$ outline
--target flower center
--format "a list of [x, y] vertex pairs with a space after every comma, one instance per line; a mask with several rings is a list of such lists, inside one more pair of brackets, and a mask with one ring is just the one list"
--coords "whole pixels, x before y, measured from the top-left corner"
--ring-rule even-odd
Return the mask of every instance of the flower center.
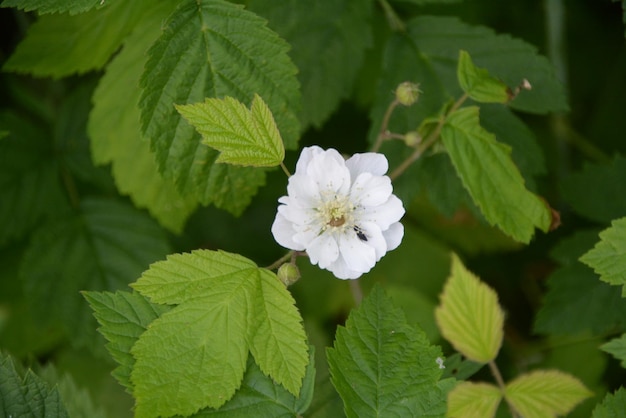
[[323, 226], [323, 230], [330, 229], [328, 228], [334, 229], [338, 228], [343, 229], [349, 226], [352, 221], [353, 216], [352, 215], [353, 208], [347, 197], [336, 196], [331, 200], [326, 202], [319, 208], [320, 220]]

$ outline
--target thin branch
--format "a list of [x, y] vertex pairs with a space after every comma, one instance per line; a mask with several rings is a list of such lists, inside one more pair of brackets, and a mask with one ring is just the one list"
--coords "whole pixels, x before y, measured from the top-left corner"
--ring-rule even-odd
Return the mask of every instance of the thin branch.
[[359, 306], [363, 298], [363, 293], [360, 284], [359, 279], [353, 279], [355, 280], [350, 280], [350, 289], [357, 307]]
[[[495, 379], [499, 387], [503, 394], [506, 388], [504, 381], [500, 372], [495, 362], [492, 359], [488, 364], [491, 372]], [[513, 418], [518, 418], [519, 415], [512, 404], [507, 400], [507, 403], [510, 411]]]
[[388, 2], [385, 0], [379, 0], [379, 2], [384, 11], [390, 26], [393, 31], [405, 31], [405, 26], [403, 21], [399, 17]]
[[287, 168], [284, 164], [285, 163], [281, 162], [280, 165], [283, 171], [287, 176], [287, 177], [291, 177], [291, 174]]
[[265, 268], [268, 270], [273, 270], [279, 267], [288, 260], [293, 260], [294, 255], [297, 251], [290, 251], [285, 255], [277, 260], [273, 263]]
[[395, 97], [394, 99], [389, 105], [385, 113], [382, 121], [380, 130], [375, 143], [372, 148], [372, 152], [378, 152], [383, 142], [387, 137], [391, 133], [387, 132], [390, 119], [392, 114], [395, 109], [400, 103]]

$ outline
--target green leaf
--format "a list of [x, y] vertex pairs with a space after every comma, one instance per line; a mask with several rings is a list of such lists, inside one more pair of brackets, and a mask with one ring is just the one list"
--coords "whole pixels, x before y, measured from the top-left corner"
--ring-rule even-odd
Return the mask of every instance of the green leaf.
[[86, 199], [81, 202], [79, 210], [38, 230], [36, 239], [32, 241], [22, 260], [21, 273], [24, 279], [25, 293], [42, 322], [60, 322], [76, 343], [94, 345], [95, 325], [88, 306], [78, 293], [82, 290], [115, 290], [124, 287], [135, 278], [152, 262], [171, 251], [161, 228], [144, 214], [125, 204], [101, 199]]
[[479, 108], [474, 106], [460, 109], [448, 116], [441, 132], [443, 142], [464, 185], [491, 225], [496, 224], [504, 232], [520, 242], [528, 243], [532, 237], [535, 226], [547, 233], [551, 223], [551, 213], [549, 207], [537, 196], [526, 189], [523, 178], [511, 159], [509, 147], [496, 141], [495, 137], [480, 126], [479, 117]]
[[41, 16], [29, 29], [26, 37], [19, 45], [3, 66], [3, 70], [42, 76], [61, 77], [102, 68], [133, 28], [142, 14], [151, 4], [148, 0], [131, 2], [115, 1], [109, 6], [74, 16], [63, 14]]
[[583, 255], [579, 260], [593, 268], [596, 273], [600, 275], [599, 279], [612, 285], [625, 285], [622, 289], [622, 296], [626, 298], [626, 218], [622, 218], [612, 222], [611, 227], [601, 232], [599, 236], [601, 240], [597, 243], [593, 249]]
[[597, 241], [597, 230], [581, 232], [562, 241], [553, 252], [552, 256], [564, 265], [551, 274], [547, 282], [548, 290], [543, 301], [543, 305], [537, 315], [534, 330], [539, 333], [558, 334], [575, 334], [589, 330], [596, 334], [601, 334], [618, 327], [626, 325], [626, 306], [622, 297], [620, 289], [598, 280], [596, 274], [588, 267], [579, 262], [578, 258], [587, 251]]
[[30, 370], [25, 373], [23, 377], [18, 374], [12, 359], [8, 356], [0, 354], [0, 403], [4, 416], [8, 417], [59, 418], [68, 418], [67, 412], [61, 401], [57, 388], [51, 388], [41, 379]]
[[446, 393], [451, 387], [453, 379], [440, 381], [442, 372], [437, 363], [437, 358], [441, 357], [440, 347], [430, 345], [423, 332], [408, 325], [403, 314], [384, 293], [377, 285], [359, 307], [352, 311], [344, 327], [338, 327], [333, 348], [327, 348], [327, 354], [333, 383], [343, 400], [347, 417], [381, 416], [390, 417], [398, 417], [445, 416]]
[[260, 269], [251, 261], [239, 255], [220, 251], [199, 250], [189, 254], [173, 254], [167, 260], [153, 264], [132, 287], [155, 302], [179, 305], [153, 322], [131, 350], [137, 361], [131, 376], [137, 400], [136, 411], [139, 416], [191, 414], [205, 407], [218, 408], [231, 398], [242, 382], [249, 350], [253, 353], [260, 368], [294, 395], [300, 392], [308, 360], [306, 338], [299, 314], [290, 295], [274, 274], [264, 269]]
[[297, 118], [299, 97], [296, 69], [287, 56], [288, 45], [266, 26], [264, 20], [239, 6], [223, 0], [205, 0], [199, 3], [192, 0], [183, 0], [164, 26], [164, 32], [149, 51], [149, 57], [141, 82], [143, 92], [140, 100], [142, 131], [150, 140], [161, 171], [166, 178], [174, 180], [182, 194], [192, 194], [205, 204], [213, 203], [236, 214], [241, 214], [266, 177], [264, 171], [249, 167], [237, 167], [215, 163], [218, 152], [201, 144], [199, 136], [192, 126], [181, 122], [181, 117], [173, 105], [201, 102], [207, 97], [229, 96], [248, 104], [255, 92], [265, 100], [273, 114], [287, 149], [295, 147], [300, 128]]
[[295, 306], [295, 301], [287, 289], [277, 278], [275, 274], [267, 270], [260, 270], [258, 288], [251, 301], [252, 307], [248, 321], [248, 339], [251, 352], [262, 371], [284, 386], [292, 395], [297, 396], [300, 390], [308, 361], [306, 338], [300, 315]]
[[69, 12], [71, 14], [76, 14], [85, 12], [98, 6], [103, 7], [109, 5], [108, 0], [106, 3], [102, 0], [75, 0], [71, 2], [64, 0], [4, 0], [0, 5], [0, 7], [15, 7], [21, 10], [28, 11], [36, 10], [38, 14], [57, 13]]
[[0, 201], [4, 202], [0, 206], [0, 245], [4, 245], [8, 240], [22, 238], [34, 228], [41, 221], [51, 215], [59, 213], [59, 209], [68, 206], [59, 179], [57, 162], [53, 157], [55, 151], [52, 142], [32, 121], [12, 113], [1, 112], [0, 117], [0, 127], [5, 128], [11, 133], [0, 141]]
[[453, 97], [460, 97], [461, 91], [458, 86], [456, 70], [459, 50], [466, 50], [478, 66], [487, 68], [492, 76], [503, 81], [507, 86], [517, 86], [526, 78], [532, 86], [532, 90], [524, 91], [508, 104], [513, 108], [527, 112], [543, 114], [552, 111], [564, 111], [568, 109], [567, 101], [563, 84], [558, 80], [553, 67], [548, 59], [538, 54], [535, 46], [505, 34], [498, 35], [491, 29], [480, 26], [471, 26], [453, 17], [420, 16], [407, 22], [407, 34], [415, 43], [448, 92]]
[[234, 418], [254, 417], [291, 418], [304, 413], [307, 409], [313, 394], [313, 389], [315, 378], [314, 355], [314, 348], [310, 346], [309, 361], [303, 385], [298, 398], [293, 395], [264, 374], [250, 356], [248, 360], [247, 369], [241, 386], [236, 392], [234, 397], [217, 410], [211, 409], [205, 409], [194, 415], [193, 418], [211, 417]]
[[306, 2], [294, 0], [277, 2], [272, 0], [253, 0], [247, 2], [247, 8], [270, 20], [268, 25], [291, 45], [290, 55], [299, 70], [298, 78], [302, 86], [302, 108], [300, 119], [304, 128], [310, 125], [320, 127], [337, 107], [342, 99], [348, 98], [352, 91], [355, 79], [363, 63], [366, 49], [371, 46], [372, 38], [370, 20], [372, 16], [372, 2], [367, 0], [320, 0], [313, 2]]
[[169, 310], [167, 306], [150, 303], [145, 297], [137, 293], [121, 292], [103, 292], [87, 291], [81, 293], [89, 303], [100, 326], [99, 331], [108, 341], [106, 347], [113, 358], [119, 365], [112, 374], [131, 394], [133, 390], [130, 380], [131, 372], [135, 363], [135, 359], [131, 354], [131, 349], [141, 335], [153, 321]]
[[614, 394], [607, 394], [602, 403], [597, 405], [593, 412], [592, 418], [626, 418], [626, 389], [620, 387]]
[[610, 354], [617, 359], [621, 361], [621, 366], [626, 369], [626, 333], [619, 338], [615, 338], [599, 347], [602, 349], [602, 350]]
[[604, 223], [608, 223], [626, 214], [626, 202], [622, 199], [616, 199], [615, 196], [622, 196], [626, 194], [626, 158], [617, 156], [609, 165], [600, 165], [586, 164], [581, 172], [573, 173], [564, 178], [561, 184], [563, 196], [572, 207], [575, 212], [592, 220]]
[[521, 375], [506, 385], [505, 392], [505, 398], [515, 409], [519, 413], [524, 417], [549, 418], [569, 413], [580, 402], [593, 394], [576, 378], [563, 372], [553, 370], [548, 371], [536, 371]]
[[504, 313], [498, 303], [498, 298], [495, 292], [465, 268], [459, 258], [453, 254], [452, 259], [451, 273], [441, 295], [441, 302], [435, 312], [436, 319], [442, 334], [456, 349], [469, 359], [476, 362], [486, 363], [495, 359], [501, 347], [503, 334]]
[[457, 71], [457, 75], [460, 86], [468, 96], [478, 102], [485, 103], [507, 103], [511, 98], [511, 94], [509, 89], [506, 84], [491, 76], [486, 69], [476, 67], [473, 63], [468, 51], [460, 50]]
[[446, 416], [451, 417], [476, 418], [493, 418], [503, 396], [500, 389], [492, 384], [467, 382], [460, 382], [450, 393], [448, 399], [448, 408]]
[[283, 161], [285, 150], [279, 133], [270, 110], [261, 97], [255, 94], [250, 109], [232, 97], [227, 97], [223, 99], [207, 98], [203, 103], [175, 106], [178, 111], [203, 137], [202, 143], [221, 152], [215, 162], [246, 166], [267, 167], [277, 166]]
[[139, 81], [144, 68], [147, 50], [161, 33], [161, 24], [178, 2], [174, 0], [159, 2], [150, 8], [138, 23], [132, 34], [126, 39], [122, 50], [107, 67], [93, 96], [94, 107], [90, 115], [88, 127], [91, 140], [93, 160], [97, 164], [112, 164], [112, 172], [119, 192], [130, 196], [134, 204], [140, 208], [145, 208], [165, 227], [175, 232], [181, 231], [188, 217], [196, 209], [196, 201], [189, 196], [183, 197], [178, 193], [173, 182], [164, 179], [159, 172], [155, 156], [150, 150], [149, 142], [141, 137], [140, 114], [138, 105], [141, 92]]

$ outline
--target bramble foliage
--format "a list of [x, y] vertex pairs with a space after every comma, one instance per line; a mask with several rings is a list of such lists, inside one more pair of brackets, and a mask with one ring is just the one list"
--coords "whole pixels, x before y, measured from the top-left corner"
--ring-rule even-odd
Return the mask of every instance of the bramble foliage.
[[[0, 25], [5, 28], [0, 63], [0, 410], [12, 417], [414, 417], [623, 417], [626, 371], [626, 178], [623, 105], [625, 2], [544, 2], [541, 7], [522, 0], [503, 2], [447, 0], [135, 0], [0, 0]], [[333, 264], [336, 272], [368, 260], [367, 273], [357, 280], [340, 280], [304, 259]], [[391, 229], [390, 195], [405, 216]], [[271, 235], [279, 229], [288, 247], [310, 251], [284, 250]], [[328, 230], [336, 240], [317, 240]]]

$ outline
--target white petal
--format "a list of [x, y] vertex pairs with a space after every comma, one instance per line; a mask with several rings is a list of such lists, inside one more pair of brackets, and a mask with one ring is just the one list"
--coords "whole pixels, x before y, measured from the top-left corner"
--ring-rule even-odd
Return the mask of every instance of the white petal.
[[317, 183], [322, 198], [324, 194], [331, 195], [339, 194], [344, 195], [348, 193], [350, 186], [350, 173], [346, 166], [342, 157], [334, 150], [328, 150], [325, 154], [321, 154], [314, 157], [308, 165], [306, 174]]
[[357, 271], [350, 269], [341, 255], [340, 255], [336, 261], [326, 269], [333, 273], [336, 277], [343, 280], [348, 279], [356, 279], [360, 277], [364, 272]]
[[402, 240], [404, 233], [404, 228], [402, 223], [398, 222], [391, 225], [387, 230], [382, 233], [387, 243], [387, 250], [389, 251], [393, 250], [398, 247]]
[[306, 225], [310, 224], [314, 222], [316, 216], [316, 212], [312, 209], [306, 209], [295, 207], [292, 205], [289, 204], [285, 205], [280, 205], [278, 208], [278, 212], [286, 219], [290, 222], [296, 225]]
[[388, 246], [385, 238], [382, 231], [376, 224], [372, 223], [364, 222], [358, 226], [366, 237], [367, 241], [365, 243], [375, 249], [376, 261], [378, 261], [384, 256], [387, 251]]
[[358, 221], [356, 222], [372, 222], [377, 224], [383, 231], [387, 230], [390, 226], [392, 224], [399, 221], [405, 213], [405, 211], [402, 205], [402, 201], [394, 195], [391, 195], [387, 202], [379, 206], [367, 207], [357, 210], [355, 217]]
[[386, 202], [392, 194], [393, 190], [389, 177], [385, 176], [374, 176], [369, 173], [361, 173], [356, 179], [351, 189], [350, 197], [351, 201], [357, 205], [364, 206], [378, 206]]
[[363, 273], [367, 272], [376, 264], [376, 256], [375, 249], [365, 242], [360, 240], [355, 234], [348, 233], [340, 235], [339, 240], [339, 250], [349, 269], [362, 272]]
[[288, 221], [278, 212], [271, 228], [271, 231], [276, 241], [282, 246], [289, 249], [294, 250], [301, 251], [305, 249], [305, 247], [293, 241], [293, 238], [295, 231], [292, 224]]
[[292, 200], [292, 204], [297, 207], [308, 208], [314, 208], [319, 206], [320, 200], [319, 188], [316, 182], [311, 177], [300, 174], [290, 176], [288, 184], [287, 191], [289, 196]]
[[359, 174], [366, 172], [380, 176], [384, 175], [388, 169], [388, 162], [386, 158], [383, 154], [375, 153], [363, 153], [354, 155], [346, 161], [346, 165], [349, 169], [353, 179], [358, 177]]
[[296, 164], [296, 174], [306, 173], [306, 168], [314, 156], [324, 153], [324, 150], [318, 146], [309, 146], [311, 147], [306, 147], [302, 149], [300, 156]]
[[312, 264], [318, 264], [320, 268], [326, 268], [334, 262], [335, 262], [339, 255], [339, 249], [335, 237], [329, 233], [323, 233], [313, 240], [306, 249]]

